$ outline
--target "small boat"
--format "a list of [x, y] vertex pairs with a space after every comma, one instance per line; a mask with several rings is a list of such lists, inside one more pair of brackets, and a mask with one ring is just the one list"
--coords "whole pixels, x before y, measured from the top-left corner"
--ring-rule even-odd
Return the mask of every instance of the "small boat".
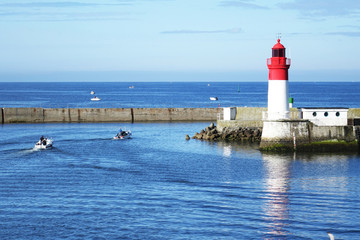
[[96, 93], [93, 91], [91, 91], [90, 94], [93, 95]]
[[100, 101], [101, 99], [95, 96], [94, 98], [91, 98], [91, 101]]
[[216, 97], [210, 97], [210, 100], [213, 101], [217, 101], [219, 99]]
[[34, 149], [45, 149], [52, 148], [53, 144], [53, 141], [51, 139], [45, 138], [42, 141], [40, 140], [35, 144]]
[[131, 138], [132, 134], [130, 130], [126, 130], [124, 131], [120, 129], [120, 130], [117, 135], [112, 138], [116, 140], [121, 139], [127, 139]]
[[136, 88], [133, 86], [129, 86], [130, 89]]

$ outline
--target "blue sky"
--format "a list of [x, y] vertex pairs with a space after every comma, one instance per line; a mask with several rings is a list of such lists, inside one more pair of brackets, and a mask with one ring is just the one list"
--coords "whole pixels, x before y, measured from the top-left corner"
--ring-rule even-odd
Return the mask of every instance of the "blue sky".
[[287, 56], [293, 59], [288, 78], [295, 81], [360, 81], [360, 66], [358, 58], [360, 54], [360, 0], [283, 0], [279, 1], [257, 0], [69, 0], [1, 0], [0, 5], [0, 81], [267, 81], [266, 58], [271, 57], [271, 48], [276, 43], [277, 35], [281, 32], [281, 40], [287, 49]]

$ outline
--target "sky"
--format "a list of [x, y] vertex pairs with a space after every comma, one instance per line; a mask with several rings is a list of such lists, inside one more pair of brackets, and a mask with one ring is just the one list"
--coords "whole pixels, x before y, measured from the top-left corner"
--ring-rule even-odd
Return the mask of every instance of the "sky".
[[287, 57], [292, 59], [289, 71], [289, 81], [360, 81], [360, 66], [358, 58], [360, 54], [360, 0], [354, 0], [210, 0], [25, 0], [0, 0], [0, 82], [23, 81], [167, 81], [268, 81], [266, 59], [271, 57], [271, 49], [279, 36], [287, 51]]

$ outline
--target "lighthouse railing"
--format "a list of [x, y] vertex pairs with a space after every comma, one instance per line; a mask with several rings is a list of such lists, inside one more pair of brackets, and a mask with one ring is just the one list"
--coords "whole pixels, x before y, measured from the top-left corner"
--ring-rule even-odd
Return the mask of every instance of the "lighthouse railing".
[[267, 58], [267, 65], [272, 65], [272, 64], [276, 65], [280, 64], [278, 65], [289, 65], [287, 66], [291, 65], [291, 59], [289, 58]]

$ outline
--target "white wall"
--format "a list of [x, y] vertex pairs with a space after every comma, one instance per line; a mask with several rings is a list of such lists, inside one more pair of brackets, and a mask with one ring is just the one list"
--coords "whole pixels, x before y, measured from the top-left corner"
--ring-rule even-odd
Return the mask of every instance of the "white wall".
[[236, 116], [236, 107], [231, 107], [227, 108], [224, 108], [224, 120], [235, 120]]
[[346, 126], [347, 124], [347, 115], [348, 109], [325, 109], [327, 108], [322, 109], [318, 108], [310, 109], [311, 108], [307, 109], [302, 108], [300, 111], [300, 115], [302, 116], [302, 119], [306, 119], [312, 122], [316, 125], [321, 126]]

